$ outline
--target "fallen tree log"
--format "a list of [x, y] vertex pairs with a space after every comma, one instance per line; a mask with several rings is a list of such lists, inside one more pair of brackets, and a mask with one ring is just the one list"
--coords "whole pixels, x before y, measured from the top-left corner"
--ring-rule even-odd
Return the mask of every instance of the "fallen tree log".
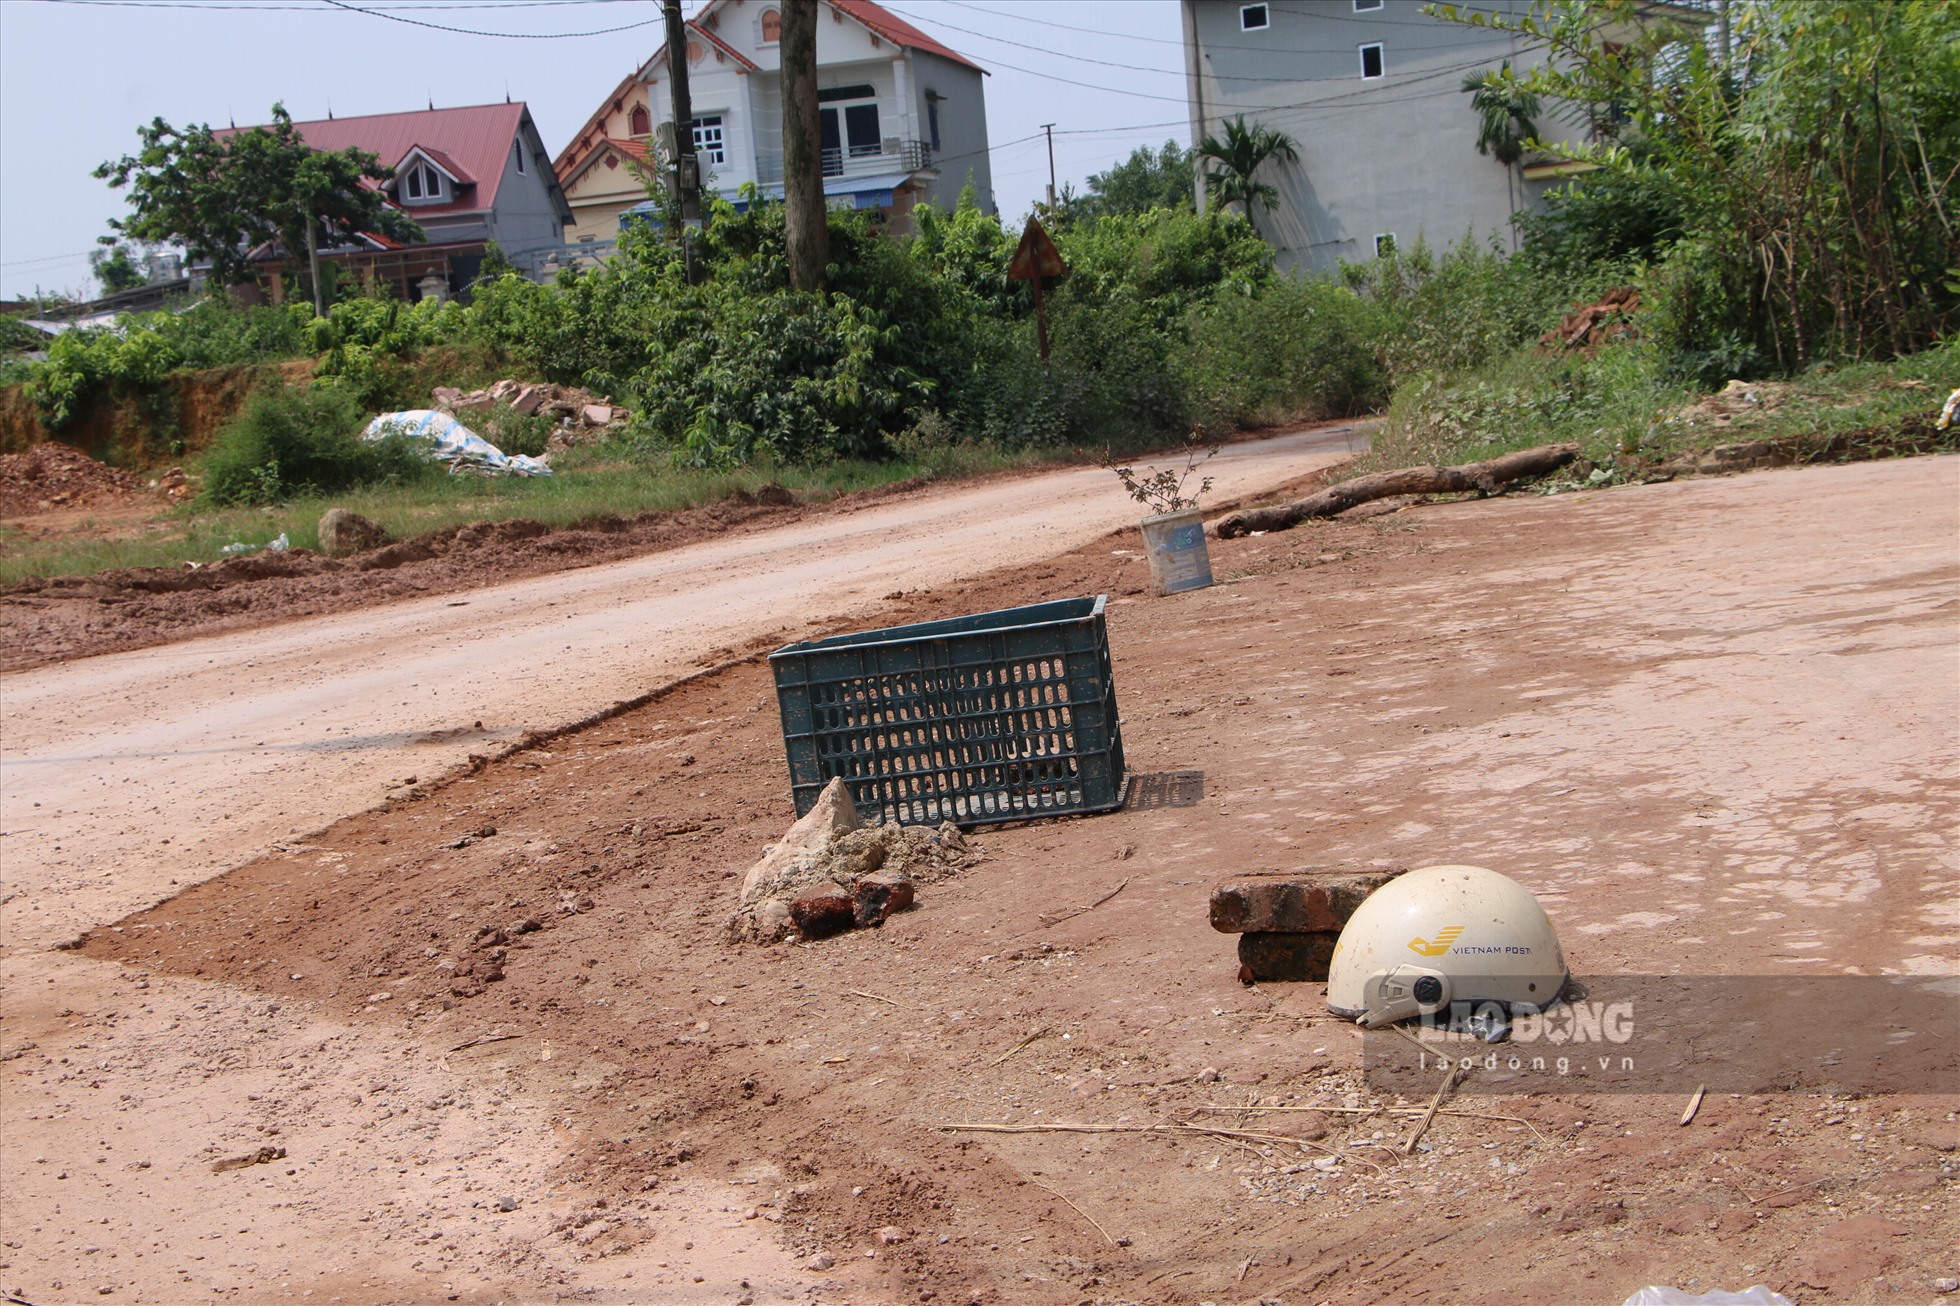
[[1261, 531], [1286, 530], [1308, 519], [1330, 517], [1371, 500], [1404, 495], [1475, 492], [1492, 493], [1513, 482], [1544, 476], [1576, 460], [1581, 449], [1577, 443], [1563, 443], [1515, 452], [1485, 461], [1451, 467], [1411, 467], [1369, 474], [1333, 485], [1294, 503], [1238, 511], [1219, 519], [1214, 528], [1218, 538], [1227, 539]]

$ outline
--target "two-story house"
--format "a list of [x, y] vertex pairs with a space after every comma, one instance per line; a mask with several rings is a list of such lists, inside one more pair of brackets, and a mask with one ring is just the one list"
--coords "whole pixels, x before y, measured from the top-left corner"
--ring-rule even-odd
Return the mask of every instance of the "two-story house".
[[[354, 147], [373, 154], [396, 173], [383, 187], [390, 201], [423, 229], [423, 241], [404, 245], [372, 233], [349, 233], [322, 251], [322, 257], [365, 280], [391, 283], [403, 300], [462, 292], [476, 276], [489, 243], [494, 242], [514, 263], [531, 270], [562, 245], [564, 226], [572, 217], [538, 131], [524, 102], [295, 122], [294, 127], [309, 147], [327, 152]], [[274, 244], [253, 252], [275, 299], [283, 297], [286, 253]]]
[[[879, 209], [900, 219], [922, 200], [951, 208], [969, 180], [984, 208], [993, 210], [982, 68], [871, 0], [820, 0], [817, 54], [825, 191], [833, 204]], [[733, 199], [741, 185], [752, 182], [766, 195], [782, 197], [782, 101], [779, 50], [782, 14], [772, 0], [712, 0], [687, 24], [685, 49], [693, 138], [705, 190]], [[606, 241], [616, 237], [623, 215], [649, 212], [642, 175], [649, 170], [657, 124], [672, 120], [669, 51], [665, 45], [614, 89], [556, 159], [556, 171], [574, 216], [565, 236], [568, 243]]]
[[[1509, 62], [1523, 72], [1543, 58], [1511, 32], [1441, 21], [1408, 0], [1181, 0], [1189, 115], [1193, 142], [1222, 133], [1224, 121], [1237, 117], [1284, 132], [1296, 141], [1298, 162], [1269, 162], [1258, 177], [1279, 189], [1280, 202], [1259, 212], [1257, 223], [1275, 246], [1281, 266], [1325, 270], [1422, 237], [1440, 248], [1469, 235], [1514, 247], [1513, 213], [1541, 208], [1544, 194], [1576, 169], [1561, 157], [1528, 155], [1512, 166], [1477, 152], [1479, 122], [1463, 80]], [[1548, 105], [1535, 124], [1547, 139], [1586, 138], [1589, 130], [1556, 117]], [[1461, 7], [1520, 19], [1530, 11], [1530, 0], [1472, 0]], [[1692, 0], [1647, 6], [1674, 18], [1693, 14]]]

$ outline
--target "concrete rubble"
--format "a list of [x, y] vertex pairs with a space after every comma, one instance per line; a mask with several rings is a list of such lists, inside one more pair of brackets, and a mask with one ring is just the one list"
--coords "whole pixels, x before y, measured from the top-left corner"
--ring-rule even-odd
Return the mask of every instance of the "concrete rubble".
[[891, 824], [863, 825], [843, 780], [832, 779], [808, 814], [797, 821], [746, 873], [730, 933], [737, 940], [773, 942], [793, 934], [805, 939], [821, 938], [855, 928], [874, 928], [915, 903], [916, 881], [930, 882], [950, 877], [980, 860], [980, 853], [949, 821], [935, 829]]
[[[438, 386], [431, 391], [435, 409], [459, 416], [490, 411], [501, 404], [524, 416], [540, 415], [553, 419], [556, 428], [547, 443], [547, 451], [554, 452], [575, 446], [596, 443], [621, 430], [632, 414], [603, 396], [596, 396], [584, 388], [502, 379], [485, 388], [467, 392], [454, 387]], [[494, 441], [494, 422], [484, 427], [484, 435]]]
[[1241, 877], [1217, 885], [1210, 896], [1209, 917], [1213, 929], [1238, 935], [1239, 977], [1244, 984], [1262, 981], [1325, 982], [1340, 932], [1364, 899], [1407, 869], [1395, 867], [1355, 873], [1306, 868], [1299, 871]]

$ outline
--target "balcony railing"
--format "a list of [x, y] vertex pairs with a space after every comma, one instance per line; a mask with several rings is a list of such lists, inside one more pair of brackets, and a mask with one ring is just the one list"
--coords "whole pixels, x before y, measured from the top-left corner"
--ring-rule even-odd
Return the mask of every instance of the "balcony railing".
[[[824, 178], [851, 178], [898, 172], [913, 172], [932, 168], [932, 151], [927, 142], [886, 137], [877, 148], [863, 147], [829, 149], [822, 152]], [[758, 157], [758, 184], [780, 184], [783, 180], [782, 155], [778, 152], [765, 152]]]

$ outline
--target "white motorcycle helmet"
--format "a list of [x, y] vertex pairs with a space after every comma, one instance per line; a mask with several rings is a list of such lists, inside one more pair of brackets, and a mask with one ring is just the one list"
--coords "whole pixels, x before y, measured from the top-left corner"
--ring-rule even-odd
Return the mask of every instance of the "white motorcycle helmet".
[[1331, 960], [1326, 1002], [1331, 1010], [1370, 1029], [1418, 1016], [1435, 1020], [1441, 1013], [1493, 1042], [1506, 1036], [1513, 1008], [1544, 1009], [1557, 1003], [1570, 977], [1550, 918], [1530, 892], [1501, 874], [1475, 866], [1445, 865], [1414, 870], [1397, 877], [1365, 899], [1343, 928]]

